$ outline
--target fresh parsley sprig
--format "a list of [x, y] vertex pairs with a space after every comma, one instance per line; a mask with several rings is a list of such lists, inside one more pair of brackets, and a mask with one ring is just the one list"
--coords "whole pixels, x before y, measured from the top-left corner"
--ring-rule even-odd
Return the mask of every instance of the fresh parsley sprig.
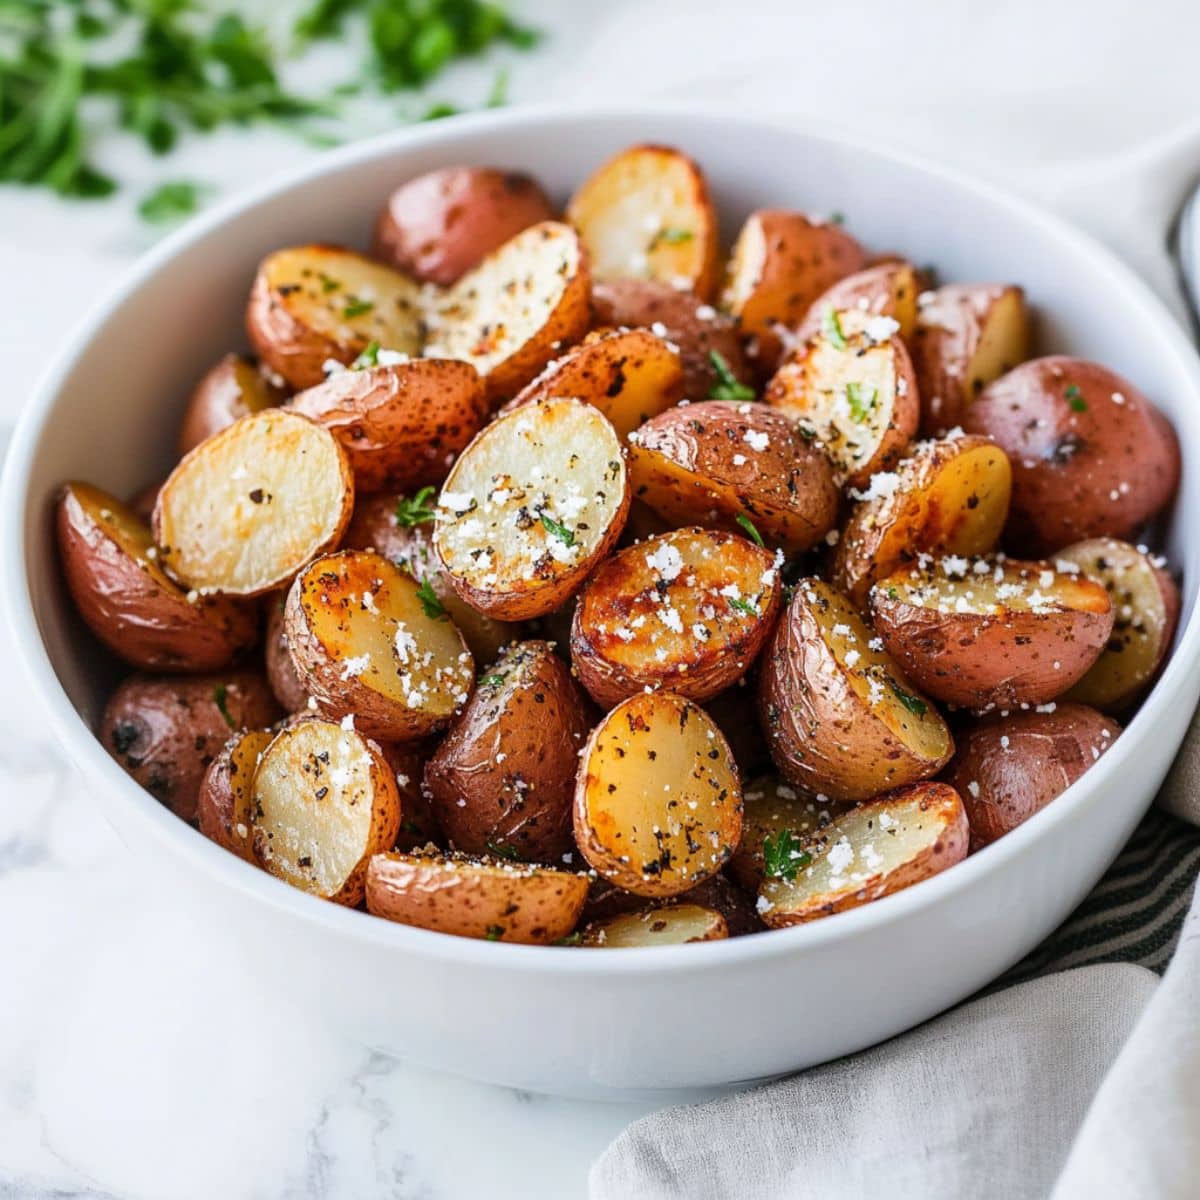
[[768, 877], [780, 879], [789, 882], [794, 881], [799, 870], [812, 862], [811, 854], [803, 850], [800, 838], [790, 830], [785, 829], [778, 832], [773, 839], [769, 834], [764, 838], [763, 847], [765, 873]]
[[433, 486], [424, 486], [413, 497], [409, 498], [401, 496], [398, 500], [395, 512], [395, 518], [398, 525], [405, 528], [410, 528], [434, 521], [436, 514], [436, 505], [431, 506], [430, 501], [436, 491]]
[[739, 401], [752, 401], [756, 398], [753, 389], [742, 383], [733, 373], [724, 357], [717, 350], [709, 350], [708, 359], [718, 379], [709, 390], [708, 398], [716, 400]]

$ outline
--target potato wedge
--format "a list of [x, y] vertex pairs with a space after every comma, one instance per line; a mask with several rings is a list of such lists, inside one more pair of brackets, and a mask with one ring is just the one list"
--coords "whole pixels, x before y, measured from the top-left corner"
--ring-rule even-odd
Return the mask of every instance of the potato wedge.
[[382, 556], [368, 551], [346, 550], [318, 559], [297, 577], [287, 596], [284, 619], [289, 652], [302, 682], [321, 714], [332, 719], [352, 718], [356, 726], [370, 736], [390, 741], [416, 741], [442, 728], [467, 703], [474, 684], [474, 662], [456, 626], [431, 594]]
[[367, 867], [372, 856], [394, 845], [403, 815], [394, 777], [377, 744], [352, 728], [309, 717], [282, 730], [263, 751], [254, 776], [252, 845], [255, 859], [265, 870], [302, 891], [352, 908], [363, 900]]
[[783, 562], [741, 536], [691, 527], [675, 531], [627, 548], [600, 565], [580, 594], [573, 619], [570, 642], [572, 663], [580, 681], [600, 706], [611, 707], [630, 695], [650, 689], [663, 689], [692, 700], [707, 700], [730, 686], [745, 673], [771, 634], [781, 604], [782, 586], [778, 571]]
[[1038, 562], [975, 560], [949, 556], [936, 563], [906, 568], [880, 581], [870, 592], [872, 622], [888, 651], [920, 688], [941, 701], [978, 710], [1043, 704], [1060, 695], [1083, 676], [1102, 653], [1113, 627], [1114, 610], [1103, 586]]
[[719, 871], [732, 855], [740, 839], [742, 803], [737, 770], [720, 730], [699, 707], [677, 695], [658, 692], [635, 694], [612, 710], [593, 731], [581, 759], [575, 794], [574, 819], [576, 841], [585, 858], [602, 876], [628, 891], [647, 897], [678, 896]]
[[958, 749], [943, 778], [959, 792], [967, 810], [970, 826], [970, 851], [975, 852], [1018, 826], [1073, 784], [1110, 748], [1121, 731], [1117, 723], [1084, 705], [1061, 703], [1044, 712], [1025, 712], [985, 718], [960, 734]]
[[489, 410], [484, 385], [471, 364], [449, 360], [418, 359], [394, 365], [336, 372], [323, 382], [294, 396], [289, 407], [328, 428], [339, 440], [349, 459], [357, 491], [370, 492], [390, 488], [404, 490], [442, 483], [458, 454], [483, 426]]
[[59, 554], [68, 588], [83, 621], [108, 648], [134, 666], [145, 670], [208, 671], [224, 668], [240, 650], [255, 644], [259, 624], [252, 608], [232, 600], [190, 594], [164, 573], [149, 527], [130, 509], [105, 492], [84, 483], [69, 483], [63, 487], [58, 501], [56, 526]]
[[828, 801], [853, 802], [870, 799], [883, 791], [934, 776], [954, 752], [950, 732], [934, 705], [919, 693], [845, 597], [821, 580], [801, 580], [763, 660], [759, 684], [759, 716], [776, 765], [787, 782]]
[[272, 409], [245, 417], [192, 450], [174, 469], [159, 493], [152, 521], [161, 561], [170, 574], [197, 592], [247, 596], [259, 595], [290, 581], [306, 564], [337, 543], [349, 521], [354, 503], [354, 483], [347, 457], [334, 436], [313, 421], [292, 412]]
[[801, 323], [813, 302], [836, 283], [866, 266], [866, 254], [857, 241], [836, 224], [812, 219], [803, 213], [781, 210], [763, 210], [753, 213], [743, 225], [728, 261], [720, 306], [735, 318], [751, 359], [768, 375], [776, 369], [785, 347], [781, 331], [789, 331]]
[[916, 884], [961, 861], [967, 853], [969, 835], [967, 815], [961, 798], [953, 788], [941, 783], [926, 782], [904, 787], [847, 811], [811, 835], [798, 859], [789, 862], [782, 874], [765, 877], [759, 893], [759, 911], [766, 925], [776, 929], [803, 923], [857, 907]]
[[863, 608], [872, 585], [924, 554], [974, 557], [992, 551], [1007, 519], [1013, 472], [1006, 453], [982, 437], [955, 437], [916, 444], [910, 457], [902, 461], [893, 472], [876, 475], [864, 493], [852, 493], [858, 500], [839, 539], [831, 568], [831, 581]]
[[760, 404], [732, 404], [715, 401], [673, 408], [652, 419], [630, 436], [630, 469], [634, 497], [672, 524], [700, 524], [745, 533], [747, 519], [769, 545], [778, 545], [788, 554], [807, 550], [823, 538], [836, 523], [839, 494], [830, 460], [807, 441], [795, 421]]
[[254, 863], [252, 827], [253, 823], [254, 778], [261, 755], [276, 735], [266, 730], [252, 730], [233, 735], [207, 769], [200, 785], [197, 815], [200, 832], [219, 845], [249, 862]]
[[884, 316], [894, 319], [899, 325], [898, 336], [906, 340], [912, 337], [917, 325], [918, 297], [921, 293], [921, 277], [915, 267], [905, 259], [888, 259], [847, 276], [834, 284], [813, 301], [795, 332], [795, 340], [801, 344], [820, 333], [826, 324], [828, 311], [841, 312], [841, 327], [846, 336], [861, 333], [874, 318]]
[[665, 339], [643, 329], [622, 329], [592, 335], [561, 358], [553, 361], [502, 410], [506, 412], [521, 405], [555, 397], [575, 397], [596, 406], [608, 419], [622, 439], [644, 422], [677, 404], [683, 397], [683, 366], [679, 351]]
[[1102, 585], [1111, 597], [1115, 621], [1108, 643], [1095, 663], [1067, 694], [1065, 698], [1106, 711], [1120, 711], [1140, 697], [1155, 678], [1172, 644], [1180, 608], [1179, 588], [1165, 569], [1165, 562], [1144, 550], [1111, 538], [1096, 538], [1070, 546], [1056, 554], [1054, 564], [1058, 570], [1076, 569], [1082, 577]]
[[724, 916], [714, 910], [697, 905], [676, 903], [620, 915], [591, 923], [584, 928], [580, 944], [587, 947], [628, 948], [685, 944], [728, 938], [729, 932]]
[[825, 328], [787, 357], [769, 383], [764, 398], [767, 403], [796, 421], [802, 433], [833, 460], [842, 478], [853, 487], [864, 487], [875, 473], [889, 471], [906, 452], [919, 423], [920, 403], [911, 362], [898, 333], [898, 322], [884, 315], [864, 321], [862, 332], [849, 332], [853, 310], [840, 311], [829, 309]]
[[694, 161], [672, 147], [645, 144], [630, 147], [608, 160], [579, 187], [568, 204], [567, 217], [579, 232], [590, 257], [595, 278], [603, 280], [627, 278], [657, 280], [710, 300], [717, 282], [719, 245], [717, 218], [704, 174]]
[[925, 436], [938, 436], [962, 424], [971, 404], [985, 386], [1026, 359], [1029, 345], [1029, 320], [1022, 288], [996, 284], [949, 285], [919, 296], [917, 327], [909, 342], [922, 403], [921, 429]]
[[621, 441], [603, 414], [580, 400], [554, 399], [524, 406], [491, 423], [459, 457], [440, 493], [433, 545], [456, 591], [474, 608], [495, 617], [513, 621], [543, 615], [561, 606], [617, 541], [629, 510], [630, 486]]
[[209, 437], [232, 424], [241, 417], [282, 403], [286, 394], [270, 382], [252, 361], [240, 355], [227, 354], [203, 376], [192, 393], [185, 411], [177, 443], [179, 457], [183, 456]]
[[559, 350], [579, 340], [586, 333], [590, 318], [590, 278], [586, 254], [575, 232], [566, 225], [547, 220], [524, 230], [498, 248], [424, 310], [428, 336], [424, 350], [425, 357], [459, 359], [470, 362], [484, 378], [488, 394], [494, 405], [511, 397], [532, 380]]
[[785, 871], [800, 859], [804, 847], [817, 832], [845, 810], [845, 806], [817, 800], [795, 789], [774, 774], [757, 778], [743, 786], [743, 838], [729, 865], [729, 872], [743, 888], [756, 893], [767, 870], [769, 855], [772, 872]]
[[473, 860], [465, 857], [417, 854], [381, 854], [372, 859], [367, 878], [367, 908], [372, 914], [397, 922], [458, 936], [547, 946], [568, 936], [573, 930], [587, 894], [587, 876], [524, 864]]
[[526, 641], [515, 643], [481, 675], [476, 691], [425, 767], [424, 778], [433, 813], [454, 850], [556, 865], [573, 850], [572, 801], [578, 760], [595, 718], [590, 705], [566, 664], [547, 642]]
[[271, 689], [282, 708], [288, 713], [311, 712], [308, 694], [291, 658], [284, 626], [284, 608], [286, 600], [286, 592], [281, 592], [266, 599], [267, 616], [265, 639], [265, 671]]
[[346, 249], [320, 244], [278, 250], [262, 261], [252, 287], [246, 313], [247, 336], [261, 361], [296, 390], [312, 387], [325, 380], [327, 362], [349, 364], [373, 342], [389, 350], [411, 355], [420, 354], [422, 335], [422, 285], [393, 268]]

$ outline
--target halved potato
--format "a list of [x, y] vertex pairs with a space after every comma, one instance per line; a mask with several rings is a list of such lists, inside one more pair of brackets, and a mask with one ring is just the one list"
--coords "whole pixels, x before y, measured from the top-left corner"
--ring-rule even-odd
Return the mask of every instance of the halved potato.
[[63, 487], [58, 503], [56, 526], [60, 558], [68, 588], [84, 622], [108, 648], [136, 667], [149, 670], [196, 671], [216, 670], [228, 664], [237, 652], [254, 644], [259, 626], [253, 609], [236, 601], [190, 593], [165, 574], [149, 527], [131, 510], [110, 495], [85, 483], [69, 483]]
[[574, 824], [577, 844], [586, 859], [601, 875], [626, 890], [644, 897], [678, 896], [719, 871], [731, 857], [741, 837], [742, 805], [737, 769], [720, 730], [698, 706], [675, 694], [657, 692], [636, 694], [618, 705], [595, 727], [581, 758], [575, 793]]
[[170, 574], [198, 592], [249, 596], [261, 594], [289, 581], [307, 563], [336, 544], [349, 521], [354, 503], [354, 483], [347, 457], [332, 433], [307, 418], [291, 412], [272, 409], [245, 417], [198, 446], [178, 464], [160, 491], [154, 513], [154, 530], [162, 562]]
[[719, 238], [716, 214], [705, 177], [696, 162], [671, 147], [644, 144], [630, 147], [607, 161], [582, 184], [568, 203], [567, 217], [578, 230], [590, 256], [596, 279], [632, 278], [658, 280], [709, 300], [717, 282]]
[[371, 862], [367, 878], [367, 908], [372, 914], [397, 922], [458, 936], [547, 946], [572, 933], [587, 895], [587, 876], [518, 863], [476, 860], [461, 856], [392, 853], [377, 855]]
[[554, 361], [507, 405], [503, 411], [536, 401], [558, 397], [575, 397], [586, 401], [602, 411], [622, 439], [646, 421], [674, 405], [683, 397], [683, 367], [678, 349], [663, 338], [643, 329], [621, 329], [592, 335], [561, 358]]
[[467, 703], [474, 684], [474, 663], [460, 633], [433, 594], [380, 555], [367, 551], [345, 550], [320, 558], [299, 575], [289, 591], [284, 618], [288, 648], [301, 680], [320, 713], [334, 719], [350, 718], [369, 735], [392, 741], [415, 741], [441, 728]]
[[769, 637], [781, 603], [780, 561], [742, 536], [691, 527], [661, 535], [621, 551], [599, 566], [580, 594], [573, 619], [570, 642], [572, 662], [579, 679], [597, 702], [607, 708], [644, 689], [664, 689], [693, 700], [707, 700], [730, 686], [745, 673]]
[[429, 335], [424, 349], [425, 357], [461, 359], [471, 363], [485, 379], [488, 396], [495, 403], [513, 396], [539, 372], [560, 349], [579, 340], [588, 329], [590, 280], [586, 254], [575, 232], [566, 225], [548, 220], [524, 230], [498, 248], [424, 310]]
[[180, 458], [203, 441], [243, 416], [283, 402], [285, 393], [270, 383], [253, 362], [241, 355], [227, 354], [202, 377], [188, 401], [178, 439], [178, 453]]
[[332, 431], [346, 451], [358, 491], [367, 492], [388, 488], [407, 489], [441, 483], [458, 454], [484, 424], [489, 410], [484, 385], [471, 364], [450, 360], [416, 359], [394, 365], [333, 373], [327, 380], [294, 396], [289, 406]]
[[785, 347], [782, 334], [802, 322], [812, 303], [838, 281], [866, 267], [866, 255], [859, 243], [836, 224], [817, 220], [801, 213], [783, 210], [764, 210], [753, 213], [742, 227], [729, 259], [720, 305], [735, 318], [747, 345], [748, 354], [766, 374], [775, 370]]
[[1103, 586], [1078, 576], [1055, 571], [1048, 563], [947, 557], [889, 575], [872, 588], [870, 600], [873, 623], [887, 649], [916, 683], [936, 699], [975, 709], [1042, 704], [1060, 695], [1083, 676], [1102, 653], [1113, 627], [1114, 609]]
[[954, 752], [951, 734], [933, 703], [921, 695], [845, 597], [819, 579], [802, 579], [762, 661], [759, 685], [759, 715], [777, 768], [788, 782], [828, 801], [853, 802], [869, 799], [886, 790], [934, 776]]
[[282, 730], [262, 752], [254, 777], [252, 842], [255, 859], [271, 874], [308, 893], [354, 908], [363, 898], [367, 866], [372, 856], [394, 845], [403, 815], [394, 777], [377, 744], [354, 729], [315, 718], [303, 719]]
[[937, 436], [963, 423], [966, 411], [985, 386], [1026, 359], [1028, 354], [1029, 320], [1022, 288], [997, 284], [962, 284], [946, 286], [920, 295], [916, 330], [910, 342], [922, 405], [922, 433]]
[[838, 542], [831, 570], [831, 581], [858, 605], [865, 606], [871, 586], [924, 553], [975, 557], [993, 550], [1007, 519], [1013, 472], [1007, 455], [985, 437], [960, 437], [917, 443], [910, 457], [900, 462], [894, 472], [876, 474], [864, 493], [852, 493], [858, 500]]
[[884, 315], [863, 321], [863, 332], [850, 332], [854, 310], [828, 310], [824, 329], [786, 358], [766, 388], [765, 401], [797, 422], [802, 433], [833, 460], [844, 480], [856, 488], [866, 485], [874, 473], [889, 471], [906, 452], [919, 424], [920, 404], [912, 363], [898, 333], [898, 322]]
[[677, 903], [621, 915], [590, 923], [582, 932], [581, 945], [589, 947], [624, 948], [686, 944], [728, 938], [729, 932], [724, 916], [714, 910], [694, 904]]
[[610, 423], [596, 408], [576, 399], [555, 399], [522, 406], [488, 425], [460, 456], [440, 492], [434, 547], [458, 595], [478, 610], [510, 621], [552, 613], [570, 596], [617, 541], [629, 509], [630, 487], [622, 444]]
[[1166, 564], [1145, 550], [1111, 538], [1096, 538], [1070, 546], [1055, 555], [1054, 564], [1058, 570], [1076, 569], [1084, 577], [1104, 587], [1113, 601], [1114, 623], [1109, 641], [1097, 661], [1068, 693], [1066, 698], [1107, 711], [1120, 711], [1139, 697], [1156, 676], [1172, 643], [1180, 609], [1179, 588], [1164, 568]]
[[200, 833], [247, 861], [255, 862], [253, 851], [253, 813], [254, 781], [259, 759], [276, 734], [265, 730], [253, 730], [235, 734], [208, 767], [200, 786], [197, 814]]
[[719, 913], [724, 920], [730, 938], [763, 931], [764, 927], [755, 910], [753, 893], [745, 892], [723, 872], [719, 872], [677, 896], [652, 900], [624, 890], [603, 877], [592, 873], [589, 882], [589, 895], [580, 918], [582, 924], [604, 923], [615, 917], [642, 913], [652, 908], [681, 904], [692, 905]]
[[752, 892], [757, 891], [768, 868], [768, 855], [772, 873], [787, 869], [802, 857], [803, 848], [816, 832], [845, 810], [845, 806], [817, 800], [793, 787], [773, 774], [750, 781], [743, 787], [743, 838], [729, 865], [729, 872], [741, 886]]
[[809, 836], [800, 857], [790, 861], [782, 874], [765, 877], [759, 892], [759, 912], [766, 924], [775, 929], [803, 923], [868, 903], [918, 883], [961, 861], [967, 854], [969, 834], [967, 816], [962, 800], [954, 789], [942, 783], [925, 782], [906, 787], [849, 810]]
[[420, 353], [422, 334], [422, 285], [401, 272], [347, 249], [322, 245], [310, 245], [279, 250], [265, 258], [259, 267], [248, 301], [245, 326], [252, 346], [263, 363], [297, 390], [314, 386], [325, 379], [327, 362], [349, 364], [373, 342], [388, 350], [413, 355]]
[[898, 335], [905, 340], [913, 335], [917, 323], [918, 297], [921, 293], [921, 278], [915, 267], [904, 259], [889, 259], [854, 273], [835, 283], [813, 302], [795, 332], [796, 341], [801, 344], [822, 331], [830, 310], [842, 313], [842, 329], [847, 336], [861, 332], [878, 316], [893, 318], [899, 325]]
[[794, 421], [760, 404], [736, 404], [714, 401], [670, 409], [651, 420], [630, 436], [630, 469], [634, 498], [675, 524], [701, 524], [745, 533], [748, 519], [765, 541], [791, 554], [812, 548], [836, 523], [839, 493], [829, 458], [810, 444]]

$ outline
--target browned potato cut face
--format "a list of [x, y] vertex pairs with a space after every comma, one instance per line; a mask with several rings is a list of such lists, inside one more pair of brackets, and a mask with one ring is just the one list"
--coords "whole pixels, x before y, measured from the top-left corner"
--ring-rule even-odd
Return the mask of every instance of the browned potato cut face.
[[989, 552], [996, 544], [1007, 517], [1012, 484], [1012, 470], [1007, 454], [983, 437], [956, 437], [916, 444], [911, 456], [899, 464], [894, 472], [875, 475], [864, 492], [852, 493], [858, 500], [839, 541], [832, 568], [832, 582], [858, 605], [865, 605], [871, 586], [924, 553], [975, 557]]
[[200, 833], [247, 861], [254, 862], [252, 833], [253, 817], [254, 778], [261, 755], [275, 735], [265, 730], [254, 730], [234, 735], [206, 771], [199, 793], [198, 818]]
[[603, 280], [626, 278], [656, 280], [710, 299], [717, 278], [719, 239], [716, 214], [703, 173], [695, 162], [674, 148], [642, 144], [623, 151], [599, 168], [576, 192], [568, 206], [567, 217], [578, 230], [591, 259], [593, 274]]
[[382, 556], [368, 551], [348, 550], [329, 555], [312, 564], [295, 580], [286, 602], [285, 625], [289, 649], [303, 685], [326, 717], [353, 718], [359, 729], [384, 740], [409, 741], [439, 730], [468, 701], [474, 682], [474, 663], [460, 633], [435, 598]]
[[736, 535], [694, 528], [674, 531], [627, 548], [603, 563], [584, 587], [576, 607], [571, 634], [572, 661], [579, 678], [597, 702], [606, 707], [647, 688], [664, 689], [694, 700], [706, 700], [728, 687], [745, 673], [769, 636], [781, 603], [782, 587], [779, 575], [782, 559]]
[[573, 931], [587, 895], [587, 876], [523, 864], [426, 854], [382, 854], [372, 860], [367, 880], [367, 908], [373, 914], [397, 922], [459, 936], [490, 940], [547, 945], [563, 939]]
[[186, 409], [178, 440], [178, 452], [181, 457], [208, 438], [241, 417], [281, 403], [285, 394], [269, 382], [253, 362], [240, 355], [228, 354], [204, 375], [193, 392]]
[[782, 874], [765, 878], [759, 893], [759, 911], [765, 923], [774, 928], [800, 924], [865, 904], [918, 883], [961, 861], [966, 856], [969, 836], [966, 812], [959, 796], [949, 785], [926, 782], [907, 787], [851, 809], [814, 833], [805, 843], [801, 857], [791, 861]]
[[1083, 578], [1094, 581], [1110, 594], [1115, 619], [1109, 640], [1097, 661], [1069, 692], [1066, 698], [1107, 711], [1118, 711], [1136, 699], [1155, 677], [1170, 648], [1178, 618], [1180, 603], [1178, 587], [1165, 569], [1165, 561], [1127, 543], [1109, 538], [1096, 538], [1070, 546], [1055, 556], [1054, 563], [1059, 570], [1076, 569]]
[[583, 931], [581, 945], [589, 947], [628, 948], [684, 944], [728, 938], [729, 932], [724, 916], [714, 910], [693, 904], [672, 904], [633, 913], [624, 914], [589, 924]]
[[769, 850], [772, 870], [786, 869], [799, 858], [804, 847], [813, 835], [843, 810], [843, 806], [816, 800], [775, 776], [763, 776], [745, 785], [743, 793], [744, 808], [742, 841], [729, 866], [730, 873], [747, 890], [756, 891], [763, 880]]
[[776, 766], [788, 782], [815, 795], [819, 801], [854, 802], [935, 775], [954, 750], [949, 730], [933, 704], [921, 695], [845, 597], [820, 580], [802, 580], [765, 656], [760, 678], [759, 713]]
[[827, 534], [836, 522], [839, 496], [834, 472], [826, 455], [811, 445], [793, 420], [760, 404], [733, 404], [715, 401], [674, 408], [658, 416], [631, 435], [630, 469], [635, 499], [653, 509], [662, 519], [675, 524], [702, 524], [745, 533], [748, 519], [765, 541], [793, 554], [810, 548]]
[[312, 559], [337, 543], [351, 516], [354, 500], [353, 480], [347, 458], [332, 433], [306, 418], [286, 411], [269, 410], [243, 418], [196, 448], [177, 466], [161, 489], [154, 513], [154, 530], [162, 561], [171, 575], [202, 594], [258, 595], [287, 582]]
[[115, 498], [87, 484], [73, 483], [64, 486], [58, 505], [57, 532], [60, 555], [67, 584], [81, 617], [104, 644], [132, 665], [148, 670], [201, 671], [219, 669], [257, 639], [257, 622], [252, 610], [231, 600], [189, 594], [165, 574], [148, 525]]
[[920, 407], [915, 378], [907, 351], [897, 336], [898, 322], [884, 315], [863, 321], [863, 332], [849, 333], [854, 311], [828, 311], [826, 327], [783, 363], [766, 389], [766, 401], [797, 421], [802, 431], [834, 461], [842, 478], [855, 487], [866, 485], [875, 473], [889, 470], [905, 452], [918, 427]]
[[371, 856], [393, 846], [400, 827], [402, 814], [395, 780], [376, 744], [353, 729], [313, 718], [302, 720], [279, 733], [262, 754], [253, 781], [253, 847], [255, 858], [267, 871], [303, 891], [353, 908], [363, 899], [367, 865]]
[[587, 259], [577, 234], [566, 225], [548, 220], [525, 230], [507, 242], [425, 308], [428, 337], [424, 350], [425, 357], [459, 359], [471, 363], [485, 379], [489, 396], [496, 401], [508, 398], [535, 377], [556, 352], [580, 339], [588, 328], [590, 280]]
[[834, 284], [813, 302], [795, 334], [796, 341], [801, 344], [821, 332], [830, 310], [841, 313], [841, 328], [847, 336], [860, 333], [877, 317], [893, 318], [899, 324], [898, 335], [905, 340], [913, 335], [917, 323], [918, 297], [921, 293], [920, 276], [912, 264], [904, 260], [889, 260], [850, 275]]
[[246, 319], [250, 341], [263, 363], [295, 389], [311, 388], [325, 379], [327, 361], [350, 364], [372, 341], [387, 350], [413, 355], [420, 353], [422, 334], [422, 286], [407, 275], [352, 251], [330, 246], [311, 245], [280, 250], [268, 256], [261, 264], [251, 292]]
[[716, 873], [732, 855], [741, 837], [742, 805], [737, 770], [721, 732], [700, 708], [679, 696], [660, 692], [635, 694], [612, 710], [593, 731], [581, 760], [576, 787], [574, 817], [576, 840], [587, 861], [603, 876], [629, 892], [652, 897], [679, 895]]
[[1103, 586], [1038, 562], [975, 560], [949, 556], [939, 562], [900, 571], [877, 584], [870, 593], [873, 622], [888, 650], [920, 687], [942, 701], [977, 709], [1045, 703], [1069, 689], [1101, 655], [1113, 626], [1113, 608]]
[[619, 537], [630, 503], [630, 488], [621, 441], [600, 411], [582, 401], [558, 399], [522, 406], [490, 424], [459, 457], [441, 492], [433, 545], [455, 589], [471, 606], [498, 618], [517, 620], [551, 613], [572, 594]]
[[678, 349], [645, 329], [611, 331], [590, 338], [553, 363], [518, 394], [506, 409], [553, 397], [576, 397], [596, 406], [608, 419], [622, 439], [643, 423], [678, 403], [683, 397], [683, 367]]

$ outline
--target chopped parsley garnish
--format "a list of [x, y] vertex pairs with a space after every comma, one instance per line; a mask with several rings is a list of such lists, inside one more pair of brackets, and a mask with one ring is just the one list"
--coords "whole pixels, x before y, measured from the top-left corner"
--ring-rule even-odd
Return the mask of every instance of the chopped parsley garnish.
[[730, 606], [742, 614], [752, 616], [758, 615], [758, 610], [753, 604], [739, 597], [726, 597]]
[[899, 600], [899, 595], [898, 590], [893, 586], [889, 586], [886, 593], [889, 599], [894, 600]]
[[505, 676], [501, 674], [493, 674], [482, 677], [478, 682], [484, 686], [498, 686], [504, 683]]
[[812, 862], [812, 855], [801, 849], [802, 841], [790, 830], [785, 829], [780, 831], [773, 839], [769, 834], [764, 838], [763, 849], [766, 876], [790, 882], [795, 880], [798, 870]]
[[323, 293], [328, 294], [337, 291], [341, 286], [341, 282], [321, 272], [319, 276]]
[[571, 548], [575, 543], [575, 536], [573, 532], [563, 525], [542, 513], [540, 517], [541, 522], [546, 531], [556, 538], [566, 546]]
[[691, 241], [695, 235], [691, 230], [669, 227], [660, 229], [653, 237], [648, 250], [653, 251], [660, 245], [677, 245]]
[[851, 417], [856, 423], [861, 423], [866, 419], [877, 402], [878, 396], [878, 389], [873, 390], [869, 398], [864, 400], [862, 385], [856, 382], [848, 382], [845, 387], [846, 395]]
[[145, 196], [138, 205], [138, 212], [142, 219], [151, 224], [169, 224], [177, 222], [195, 213], [201, 205], [203, 197], [210, 190], [204, 185], [187, 181], [165, 182]]
[[842, 328], [839, 315], [836, 309], [829, 307], [825, 312], [823, 319], [823, 332], [827, 340], [838, 350], [846, 350], [848, 344]]
[[766, 547], [761, 535], [752, 521], [745, 513], [740, 513], [735, 518], [736, 522], [759, 547]]
[[431, 507], [429, 502], [435, 491], [431, 485], [420, 489], [412, 498], [400, 497], [397, 502], [395, 518], [398, 525], [405, 528], [410, 528], [433, 521], [436, 515], [436, 507]]
[[370, 312], [375, 308], [374, 301], [353, 298], [348, 300], [342, 311], [342, 316], [346, 319], [351, 319]]
[[447, 612], [433, 589], [429, 577], [424, 577], [416, 593], [426, 616], [432, 619], [440, 619], [445, 618]]
[[718, 378], [709, 391], [708, 398], [716, 400], [739, 401], [752, 401], [756, 398], [754, 391], [739, 380], [733, 373], [724, 357], [717, 350], [710, 350], [708, 355], [709, 361]]
[[453, 104], [446, 102], [437, 102], [424, 111], [419, 118], [419, 122], [428, 122], [459, 115], [462, 110]]
[[378, 354], [381, 347], [377, 341], [371, 340], [350, 365], [350, 370], [359, 370], [373, 368], [378, 366]]
[[507, 843], [489, 841], [484, 843], [487, 851], [497, 857], [512, 861], [519, 861], [520, 857], [517, 851]]
[[214, 686], [213, 693], [213, 699], [224, 721], [230, 729], [236, 729], [237, 727], [229, 711], [227, 704], [227, 686], [223, 683], [219, 683]]
[[579, 946], [582, 942], [582, 931], [576, 931], [557, 940], [553, 945], [562, 946]]
[[886, 678], [889, 686], [904, 707], [911, 713], [922, 718], [928, 712], [928, 706], [923, 700], [907, 691], [896, 682], [889, 674]]
[[843, 225], [845, 220], [843, 212], [835, 211], [830, 214], [829, 223], [836, 225]]
[[493, 924], [487, 927], [485, 935], [486, 939], [490, 941], [497, 941], [501, 939], [504, 933], [503, 926]]
[[1068, 401], [1071, 409], [1076, 412], [1083, 412], [1087, 410], [1087, 402], [1081, 397], [1081, 392], [1078, 386], [1072, 384], [1065, 389], [1064, 394]]

